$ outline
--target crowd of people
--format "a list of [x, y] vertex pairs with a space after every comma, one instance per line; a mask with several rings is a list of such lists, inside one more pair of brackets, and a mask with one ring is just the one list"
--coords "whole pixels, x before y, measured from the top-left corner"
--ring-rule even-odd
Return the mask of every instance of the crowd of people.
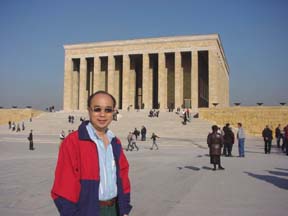
[[148, 117], [157, 117], [158, 119], [160, 112], [160, 110], [152, 109], [149, 111]]
[[[13, 123], [12, 121], [8, 121], [8, 126], [9, 130], [11, 130], [13, 132], [18, 132], [25, 131], [26, 128], [25, 125], [24, 121], [20, 122], [22, 123], [17, 123], [17, 126], [16, 124], [13, 120]], [[30, 131], [27, 138], [29, 142], [29, 150], [35, 150], [33, 140], [33, 130], [30, 130]], [[32, 117], [30, 117], [29, 121], [32, 122]]]
[[[282, 151], [288, 155], [288, 124], [283, 128], [282, 129], [280, 124], [276, 127], [275, 131], [276, 143], [277, 148], [281, 148]], [[282, 141], [282, 145], [281, 143]], [[273, 140], [273, 137], [272, 138]]]
[[9, 130], [17, 132], [20, 132], [21, 130], [24, 131], [25, 129], [25, 124], [23, 120], [20, 127], [20, 123], [17, 123], [17, 126], [16, 123], [13, 121], [14, 122], [8, 121], [8, 124]]
[[[134, 131], [131, 131], [129, 132], [127, 138], [128, 145], [127, 146], [126, 151], [133, 151], [135, 148], [138, 152], [139, 151], [139, 147], [137, 145], [138, 138], [140, 135], [141, 133], [141, 141], [146, 141], [147, 131], [146, 127], [143, 125], [140, 132], [137, 128], [135, 128]], [[152, 145], [150, 149], [151, 150], [155, 149], [154, 148], [154, 146], [156, 146], [156, 150], [160, 149], [159, 148], [156, 142], [156, 139], [161, 137], [158, 136], [153, 132], [151, 136], [152, 141]]]
[[[228, 122], [222, 129], [216, 125], [212, 125], [212, 132], [208, 134], [207, 139], [207, 143], [209, 148], [210, 162], [214, 166], [212, 170], [216, 170], [216, 166], [218, 165], [218, 169], [223, 170], [224, 170], [224, 168], [221, 164], [221, 155], [228, 157], [232, 157], [232, 153], [233, 145], [235, 141], [235, 136], [233, 131]], [[237, 133], [238, 147], [238, 157], [244, 158], [245, 156], [245, 139], [246, 137], [245, 132], [242, 126], [241, 122], [237, 123], [238, 129]], [[223, 152], [222, 150], [223, 147]]]
[[[223, 155], [223, 156], [232, 157], [232, 149], [235, 142], [235, 136], [233, 131], [228, 122], [222, 129], [215, 125], [212, 126], [212, 132], [208, 134], [207, 140], [208, 148], [209, 146], [210, 163], [214, 165], [212, 170], [216, 170], [216, 165], [218, 165], [219, 169], [224, 169], [221, 164], [220, 156]], [[280, 123], [275, 130], [276, 143], [276, 147], [279, 149], [288, 156], [288, 125], [282, 129]], [[273, 131], [267, 124], [262, 132], [262, 136], [264, 141], [264, 154], [270, 154], [271, 152], [273, 136]], [[238, 146], [238, 157], [245, 157], [245, 139], [246, 137], [245, 132], [242, 126], [242, 122], [237, 124], [238, 128], [237, 134]], [[223, 151], [220, 150], [223, 148]]]

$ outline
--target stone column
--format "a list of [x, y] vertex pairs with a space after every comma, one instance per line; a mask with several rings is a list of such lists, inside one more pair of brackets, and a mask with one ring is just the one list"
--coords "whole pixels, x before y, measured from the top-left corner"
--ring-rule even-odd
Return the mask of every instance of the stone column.
[[100, 90], [100, 60], [99, 56], [95, 56], [94, 59], [94, 69], [93, 84], [93, 91], [94, 91], [93, 93]]
[[158, 53], [158, 101], [160, 104], [160, 109], [167, 109], [167, 72], [165, 64], [165, 53]]
[[89, 95], [88, 96], [92, 95], [94, 92], [93, 84], [94, 74], [92, 67], [89, 72]]
[[109, 93], [114, 96], [115, 96], [114, 93], [114, 88], [115, 72], [115, 59], [113, 55], [109, 55], [108, 58], [108, 77], [107, 75], [108, 80], [107, 84], [108, 84], [107, 88]]
[[175, 108], [180, 107], [181, 107], [184, 102], [183, 95], [183, 69], [181, 63], [181, 53], [179, 52], [175, 52], [175, 87]]
[[[152, 62], [150, 63], [150, 58], [148, 53], [149, 60], [149, 64], [148, 68], [149, 72], [148, 77], [149, 77], [148, 86], [148, 96], [149, 100], [147, 108], [152, 109], [153, 107], [153, 69]], [[152, 58], [151, 60], [152, 61]]]
[[142, 68], [143, 66], [142, 75], [142, 100], [144, 104], [144, 108], [146, 109], [151, 108], [151, 101], [152, 101], [149, 94], [149, 55], [145, 53], [145, 54], [142, 55], [143, 61], [142, 61], [143, 63]]
[[115, 64], [114, 81], [114, 96], [116, 100], [116, 106], [119, 110], [120, 100], [120, 90], [119, 92], [120, 86], [120, 80], [121, 68], [119, 66], [119, 60], [118, 56], [116, 60], [116, 56], [115, 58]]
[[87, 86], [86, 88], [87, 82], [87, 62], [85, 57], [82, 57], [80, 60], [80, 74], [79, 91], [79, 110], [83, 111], [87, 109]]
[[130, 62], [129, 55], [125, 54], [123, 55], [122, 68], [123, 66], [122, 77], [122, 108], [123, 110], [127, 110], [127, 108], [129, 105], [129, 84], [130, 66]]
[[197, 110], [199, 105], [198, 104], [198, 75], [199, 77], [198, 68], [198, 51], [193, 51], [191, 54], [192, 59], [191, 60], [192, 65], [191, 66], [191, 101], [192, 110], [195, 111]]
[[135, 100], [136, 94], [136, 75], [135, 62], [135, 58], [134, 60], [132, 56], [130, 63], [131, 65], [131, 66], [129, 74], [129, 99], [130, 105], [132, 105], [131, 109], [132, 108], [136, 108]]
[[217, 94], [218, 94], [217, 83], [217, 61], [216, 57], [215, 52], [214, 50], [209, 50], [208, 53], [208, 66], [209, 88], [209, 107], [213, 107], [213, 103], [220, 103], [220, 101], [218, 101]]
[[74, 110], [78, 110], [79, 108], [79, 86], [80, 68], [77, 68], [77, 70], [73, 70], [72, 75], [72, 109]]
[[63, 110], [71, 110], [72, 108], [72, 99], [73, 101], [72, 94], [72, 83], [73, 79], [72, 74], [72, 59], [66, 56], [65, 56], [64, 81], [64, 87], [63, 104]]

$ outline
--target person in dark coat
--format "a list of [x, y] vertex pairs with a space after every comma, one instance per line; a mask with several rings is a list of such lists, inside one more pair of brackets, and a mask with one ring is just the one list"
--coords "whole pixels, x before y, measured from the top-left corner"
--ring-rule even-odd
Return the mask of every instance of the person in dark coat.
[[135, 128], [133, 133], [136, 137], [136, 140], [138, 140], [138, 136], [140, 135], [140, 131], [136, 128]]
[[282, 137], [280, 126], [282, 125], [279, 124], [277, 128], [275, 130], [275, 135], [277, 142], [277, 148], [280, 148], [280, 142], [282, 138]]
[[223, 137], [224, 143], [224, 147], [223, 154], [226, 156], [231, 157], [232, 155], [232, 148], [235, 140], [235, 136], [231, 128], [230, 129], [230, 125], [228, 122], [223, 128], [224, 135]]
[[142, 126], [141, 131], [141, 140], [144, 141], [146, 140], [146, 136], [147, 130], [145, 126]]
[[33, 133], [32, 132], [34, 131], [31, 130], [28, 137], [29, 143], [29, 150], [34, 150], [35, 149], [33, 145]]
[[271, 149], [271, 145], [273, 137], [272, 135], [272, 131], [267, 124], [266, 127], [262, 132], [262, 136], [264, 140], [265, 146], [265, 154], [268, 154], [266, 153], [270, 154]]
[[185, 111], [183, 115], [183, 120], [182, 124], [185, 125], [186, 125], [188, 120], [187, 115], [187, 111]]
[[222, 170], [225, 169], [221, 166], [221, 162], [220, 158], [221, 154], [221, 149], [223, 145], [223, 137], [222, 135], [218, 133], [218, 127], [217, 125], [213, 125], [212, 128], [212, 133], [209, 134], [207, 138], [207, 142], [209, 149], [210, 159], [210, 163], [214, 165], [213, 171], [217, 170], [216, 169], [216, 165], [218, 165], [218, 169]]
[[286, 125], [286, 127], [284, 129], [283, 140], [284, 138], [283, 145], [281, 146], [285, 146], [286, 154], [288, 157], [288, 125]]

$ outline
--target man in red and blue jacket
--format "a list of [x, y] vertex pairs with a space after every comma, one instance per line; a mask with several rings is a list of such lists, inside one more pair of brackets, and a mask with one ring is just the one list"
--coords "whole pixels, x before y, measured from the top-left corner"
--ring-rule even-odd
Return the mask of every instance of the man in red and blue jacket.
[[[116, 213], [112, 215], [125, 216], [129, 214], [132, 208], [130, 204], [130, 183], [128, 175], [129, 169], [129, 165], [124, 153], [119, 139], [115, 137], [108, 127], [112, 120], [113, 111], [116, 103], [114, 97], [108, 93], [103, 91], [98, 91], [89, 97], [88, 102], [88, 108], [90, 121], [82, 122], [78, 130], [68, 135], [62, 143], [59, 151], [58, 160], [55, 173], [55, 178], [53, 187], [51, 193], [53, 199], [61, 216], [98, 216], [109, 215], [105, 213], [106, 209], [111, 207]], [[115, 174], [112, 173], [112, 186], [115, 178], [115, 189], [107, 190], [112, 192], [106, 195], [117, 196], [105, 201], [105, 194], [101, 194], [105, 189], [107, 180], [106, 172], [113, 172], [113, 168], [109, 167], [110, 164], [115, 167]], [[105, 150], [104, 152], [111, 150], [112, 163], [102, 163], [101, 154], [98, 141], [94, 139], [89, 129], [93, 128], [95, 135]]]

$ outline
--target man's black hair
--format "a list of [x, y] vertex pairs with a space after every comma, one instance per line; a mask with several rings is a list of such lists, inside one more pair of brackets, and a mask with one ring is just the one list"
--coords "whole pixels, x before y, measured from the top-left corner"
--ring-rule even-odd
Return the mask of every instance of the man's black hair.
[[213, 125], [212, 128], [213, 133], [214, 132], [218, 130], [219, 129], [217, 125]]
[[92, 99], [93, 99], [93, 97], [99, 94], [104, 94], [110, 96], [113, 102], [113, 108], [117, 107], [116, 106], [116, 99], [109, 93], [105, 91], [101, 90], [98, 91], [89, 96], [87, 103], [88, 108], [90, 107]]

